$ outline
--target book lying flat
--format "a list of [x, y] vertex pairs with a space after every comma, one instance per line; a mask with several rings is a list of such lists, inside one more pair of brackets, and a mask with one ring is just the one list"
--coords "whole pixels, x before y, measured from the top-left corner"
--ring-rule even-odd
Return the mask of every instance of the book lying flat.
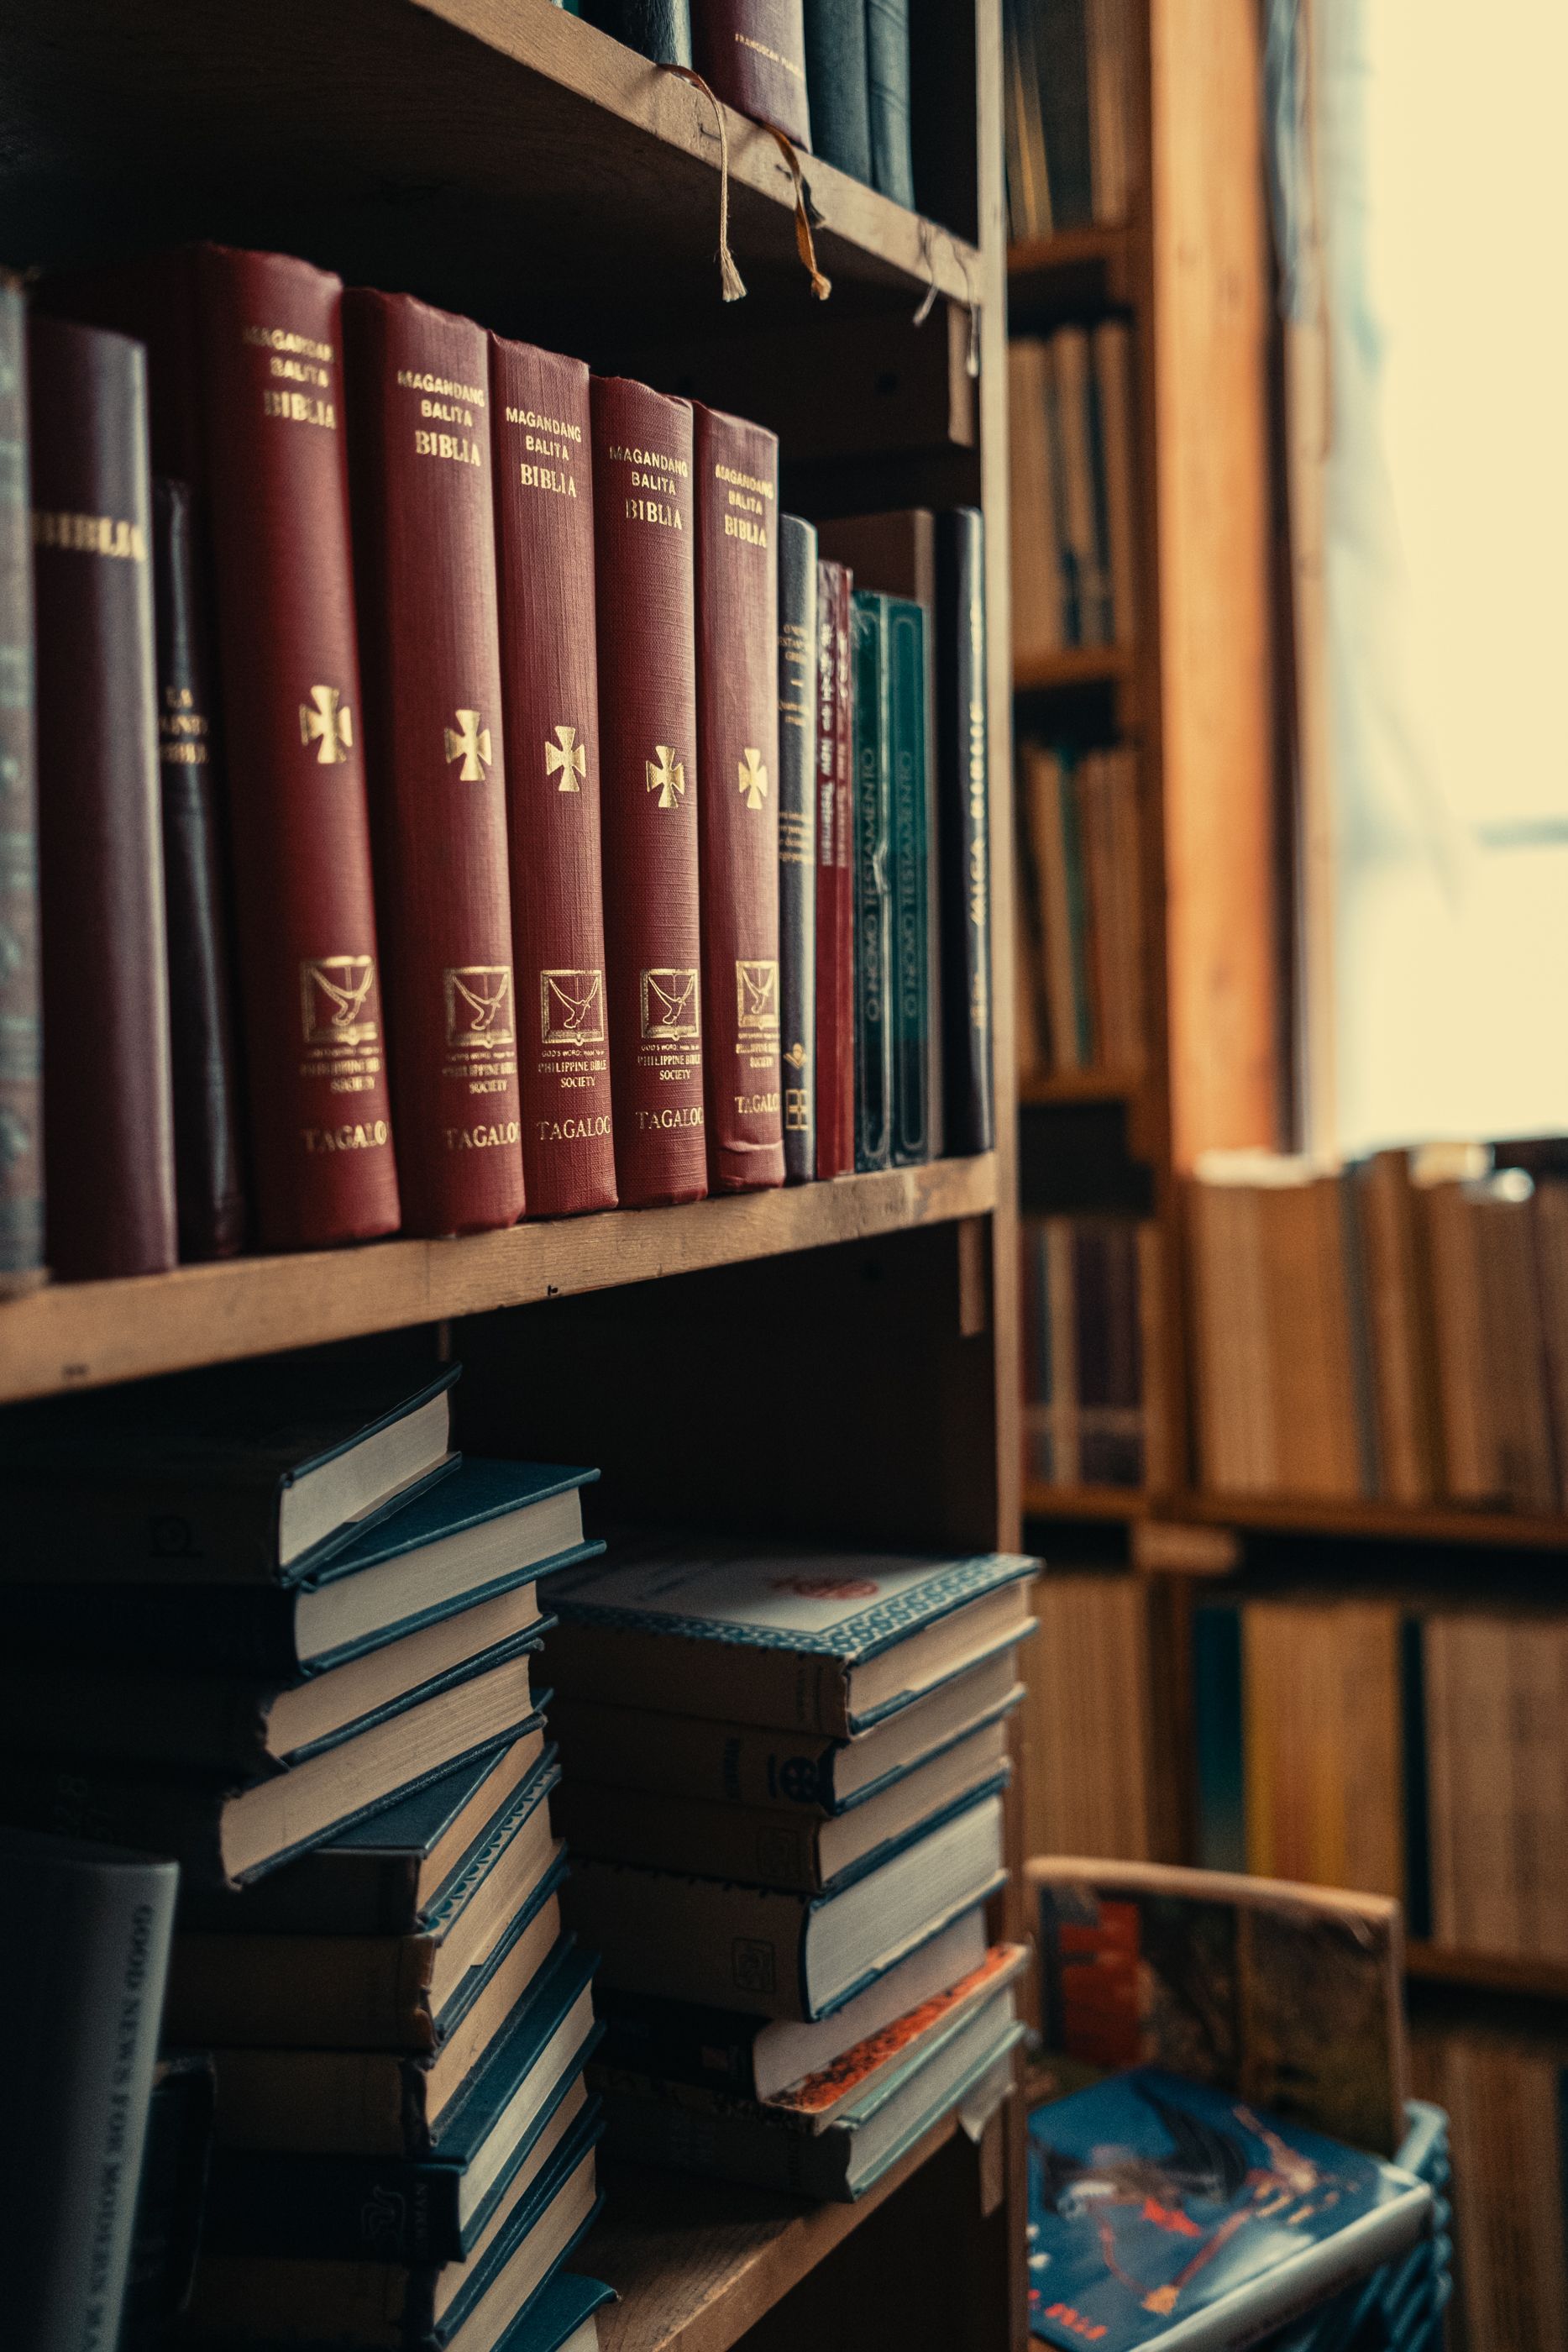
[[844, 1737], [860, 1732], [1026, 1635], [1032, 1624], [1028, 1587], [1037, 1563], [1022, 1555], [991, 1554], [957, 1559], [800, 1551], [780, 1554], [754, 1547], [632, 1539], [617, 1541], [612, 1559], [565, 1572], [550, 1598], [561, 1622], [549, 1649], [551, 1677], [564, 1696], [737, 1722], [769, 1724]]
[[570, 1780], [744, 1807], [772, 1807], [795, 1814], [834, 1814], [863, 1801], [946, 1748], [1019, 1705], [1023, 1696], [1010, 1647], [958, 1675], [850, 1740], [689, 1716], [677, 1717], [646, 1709], [563, 1699], [551, 1706], [551, 1728], [562, 1750]]
[[540, 2175], [588, 2103], [582, 2071], [595, 2037], [589, 1961], [568, 1945], [549, 1964], [525, 2009], [455, 2101], [439, 2148], [419, 2158], [362, 2158], [218, 2149], [213, 2161], [204, 2225], [204, 2244], [210, 2253], [351, 2260], [373, 2251], [380, 2259], [418, 2263], [469, 2261], [502, 2200], [524, 2192]]
[[381, 1804], [434, 1779], [465, 1759], [522, 1731], [530, 1715], [528, 1661], [526, 1653], [463, 1681], [279, 1773], [247, 1784], [213, 1782], [116, 1759], [44, 1759], [13, 1750], [0, 1754], [0, 1808], [18, 1825], [62, 1828], [172, 1855], [192, 1879], [204, 1885], [240, 1884], [351, 1824]]
[[1167, 2352], [1218, 2352], [1256, 2340], [1414, 2245], [1431, 2226], [1432, 2190], [1409, 2174], [1208, 2086], [1144, 2067], [1035, 2109], [1030, 2119], [1030, 2328], [1046, 2342], [1073, 2352], [1091, 2337], [1107, 2352], [1132, 2352], [1149, 2344]]
[[387, 2347], [391, 2352], [491, 2352], [503, 2330], [526, 2307], [586, 2231], [597, 2208], [593, 2149], [602, 2129], [596, 2102], [590, 2102], [576, 2117], [542, 2171], [501, 2203], [479, 2233], [465, 2262], [423, 2263], [381, 2258], [373, 2244], [357, 2261], [214, 2254], [201, 2260], [181, 2338], [205, 2346], [301, 2344]]
[[30, 1752], [100, 1756], [252, 1777], [297, 1765], [492, 1665], [535, 1652], [550, 1620], [540, 1617], [532, 1580], [318, 1675], [281, 1686], [226, 1677], [26, 1658], [0, 1666], [0, 1714], [7, 1740]]
[[879, 1867], [836, 1894], [812, 1896], [581, 1858], [574, 1863], [566, 1915], [585, 1941], [601, 1949], [603, 1981], [647, 1993], [751, 2013], [812, 2021], [830, 2014], [992, 1892], [1003, 1880], [1002, 1800], [988, 1794], [916, 1837]]
[[576, 1854], [815, 1894], [830, 1893], [875, 1867], [926, 1824], [961, 1803], [1006, 1785], [1009, 1775], [1006, 1725], [998, 1721], [974, 1732], [851, 1811], [825, 1818], [695, 1801], [567, 1781], [558, 1809], [560, 1828]]
[[835, 2065], [849, 2052], [983, 1966], [987, 1949], [983, 1910], [975, 1906], [831, 2015], [814, 2022], [749, 2016], [704, 2005], [632, 1993], [600, 1982], [595, 2002], [607, 2029], [599, 2063], [617, 2076], [689, 2086], [699, 2095], [767, 2103]]
[[977, 2006], [936, 2021], [903, 2062], [850, 2100], [825, 2129], [813, 2135], [783, 2128], [768, 2114], [706, 2113], [655, 2097], [614, 2094], [606, 2096], [606, 2152], [634, 2162], [657, 2164], [824, 2200], [852, 2201], [860, 2197], [951, 2109], [980, 2093], [980, 2105], [995, 2103], [1011, 2083], [1012, 2053], [1023, 2035], [1010, 1987], [994, 1991]]
[[599, 2338], [595, 2315], [604, 2305], [616, 2299], [613, 2291], [603, 2283], [558, 2269], [497, 2342], [496, 2352], [598, 2352]]
[[473, 1757], [407, 1796], [378, 1809], [340, 1835], [243, 1889], [182, 1889], [179, 1915], [181, 1927], [225, 1933], [349, 1936], [402, 1936], [422, 1928], [455, 1877], [482, 1846], [538, 1764], [543, 1752], [543, 1729], [537, 1724], [522, 1737]]
[[598, 1476], [596, 1470], [454, 1457], [442, 1479], [283, 1584], [172, 1581], [155, 1566], [142, 1581], [91, 1588], [32, 1570], [36, 1581], [16, 1583], [7, 1597], [8, 1620], [21, 1650], [124, 1664], [136, 1660], [155, 1667], [287, 1681], [323, 1671], [491, 1596], [530, 1571], [536, 1580], [596, 1556], [603, 1545], [583, 1539], [580, 1488]]
[[127, 1392], [50, 1400], [8, 1412], [0, 1439], [0, 1475], [8, 1534], [0, 1577], [21, 1583], [54, 1577], [96, 1584], [125, 1578], [166, 1581], [296, 1581], [450, 1465], [450, 1391], [459, 1373], [453, 1366], [422, 1380], [327, 1355], [184, 1374]]
[[444, 2040], [460, 1995], [533, 1922], [559, 1877], [560, 1846], [552, 1834], [549, 1797], [559, 1778], [552, 1750], [548, 1750], [419, 1930], [402, 1936], [179, 1932], [172, 1955], [165, 2032], [176, 2042], [200, 2046], [432, 2050]]

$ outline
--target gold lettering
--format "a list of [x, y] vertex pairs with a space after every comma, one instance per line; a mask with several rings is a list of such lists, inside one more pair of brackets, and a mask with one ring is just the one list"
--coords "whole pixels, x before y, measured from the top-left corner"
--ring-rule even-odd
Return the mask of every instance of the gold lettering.
[[306, 1151], [312, 1156], [330, 1155], [337, 1152], [385, 1147], [389, 1139], [388, 1122], [381, 1119], [359, 1123], [348, 1123], [333, 1128], [306, 1127], [300, 1130]]
[[651, 499], [638, 498], [625, 500], [625, 509], [628, 519], [651, 522], [680, 531], [684, 527], [679, 508], [664, 504]]
[[507, 422], [544, 431], [580, 444], [582, 438], [582, 427], [579, 425], [536, 413], [530, 409], [514, 407], [508, 404], [503, 409]]
[[336, 430], [335, 406], [332, 403], [297, 393], [263, 389], [262, 400], [264, 415], [287, 421], [314, 425], [329, 430]]
[[725, 535], [764, 549], [769, 545], [766, 526], [757, 523], [743, 516], [735, 516], [726, 511], [722, 519]]
[[483, 388], [424, 373], [400, 369], [394, 377], [398, 386], [450, 400], [459, 401], [478, 408], [486, 406], [486, 393]]
[[105, 516], [51, 512], [35, 509], [31, 521], [35, 545], [131, 562], [145, 562], [147, 553], [145, 535], [141, 523]]
[[548, 490], [555, 494], [576, 499], [579, 495], [574, 478], [570, 474], [527, 463], [521, 463], [518, 467], [521, 487]]
[[242, 340], [248, 343], [281, 352], [300, 354], [329, 365], [334, 358], [333, 346], [283, 329], [248, 326], [242, 329]]

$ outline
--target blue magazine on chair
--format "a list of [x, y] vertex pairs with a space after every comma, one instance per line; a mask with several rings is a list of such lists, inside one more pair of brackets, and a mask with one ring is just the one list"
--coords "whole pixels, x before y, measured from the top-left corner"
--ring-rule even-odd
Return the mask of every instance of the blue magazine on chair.
[[1253, 2342], [1415, 2243], [1431, 2225], [1431, 2189], [1398, 2168], [1255, 2110], [1227, 2093], [1142, 2068], [1035, 2109], [1029, 2122], [1030, 2331], [1065, 2352], [1092, 2344], [1102, 2351], [1227, 2352]]

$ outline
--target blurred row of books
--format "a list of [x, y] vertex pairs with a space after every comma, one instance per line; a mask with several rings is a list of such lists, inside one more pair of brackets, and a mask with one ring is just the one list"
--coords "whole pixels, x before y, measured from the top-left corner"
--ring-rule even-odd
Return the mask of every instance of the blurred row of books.
[[1145, 1051], [1145, 1003], [1136, 757], [1130, 745], [1086, 751], [1026, 740], [1019, 746], [1016, 950], [1018, 1064], [1021, 1076], [1104, 1069], [1131, 1076], [1140, 1068]]
[[1136, 625], [1136, 526], [1132, 329], [1124, 319], [1108, 318], [1092, 327], [1062, 326], [1047, 338], [1018, 337], [1009, 343], [1012, 538], [1012, 622], [1015, 667], [1047, 659], [1069, 647], [1132, 644]]
[[1066, 1486], [1107, 1485], [1133, 1487], [1159, 1483], [1164, 1472], [1163, 1432], [1157, 1407], [1160, 1233], [1154, 1223], [1110, 1216], [1024, 1218], [1020, 1223], [1020, 1284], [1026, 1480]]
[[1125, 218], [1136, 184], [1134, 0], [1008, 0], [1004, 11], [1005, 75], [1005, 152], [1009, 236], [1018, 242], [1094, 222], [1116, 223]]

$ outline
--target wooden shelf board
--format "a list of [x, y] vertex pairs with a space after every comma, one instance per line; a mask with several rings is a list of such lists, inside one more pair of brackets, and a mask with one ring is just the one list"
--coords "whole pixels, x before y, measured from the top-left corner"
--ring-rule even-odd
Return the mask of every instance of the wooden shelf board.
[[1024, 1516], [1077, 1519], [1134, 1520], [1145, 1515], [1151, 1507], [1149, 1495], [1142, 1489], [1104, 1485], [1061, 1485], [1026, 1480], [1024, 1487]]
[[1129, 273], [1133, 235], [1128, 222], [1086, 224], [1043, 236], [1014, 241], [1008, 248], [1008, 277], [1015, 291], [1024, 283], [1098, 270], [1112, 281], [1113, 299], [1123, 299]]
[[1568, 2000], [1568, 1963], [1446, 1948], [1418, 1940], [1406, 1945], [1406, 1969], [1409, 1977], [1468, 1989], [1531, 1994], [1552, 2000]]
[[1041, 1105], [1098, 1101], [1131, 1101], [1141, 1093], [1145, 1082], [1142, 1073], [1100, 1068], [1039, 1072], [1021, 1076], [1019, 1082], [1019, 1099], [1022, 1104]]
[[1125, 646], [1082, 646], [1015, 660], [1013, 670], [1015, 693], [1065, 692], [1095, 686], [1115, 687], [1128, 682], [1134, 674], [1134, 651]]
[[1248, 1531], [1337, 1535], [1354, 1538], [1542, 1549], [1568, 1548], [1568, 1515], [1531, 1516], [1521, 1513], [1470, 1509], [1453, 1505], [1416, 1507], [1382, 1500], [1196, 1494], [1175, 1498], [1166, 1516]]
[[[60, 214], [67, 247], [82, 212], [60, 204], [52, 172], [68, 139], [89, 154], [91, 186], [128, 188], [168, 216], [167, 235], [232, 215], [231, 235], [248, 236], [246, 205], [285, 190], [300, 210], [394, 208], [391, 253], [421, 252], [422, 225], [451, 244], [509, 241], [523, 303], [540, 287], [590, 288], [594, 301], [659, 303], [707, 288], [716, 317], [719, 131], [712, 103], [677, 76], [545, 0], [271, 0], [265, 10], [214, 9], [204, 0], [53, 0], [47, 16], [20, 12], [7, 27], [5, 89], [0, 92], [0, 186], [37, 184], [43, 225]], [[930, 281], [959, 302], [981, 281], [977, 250], [816, 158], [806, 156], [820, 263], [841, 292], [858, 285], [913, 298]], [[732, 248], [754, 292], [767, 276], [810, 299], [795, 247], [791, 173], [771, 135], [727, 109]], [[214, 211], [212, 191], [233, 191], [234, 204]]]
[[958, 2127], [951, 2115], [936, 2126], [857, 2203], [806, 2207], [800, 2200], [650, 2169], [605, 2167], [606, 2212], [571, 2263], [573, 2268], [614, 2285], [622, 2299], [598, 2315], [601, 2352], [724, 2352], [951, 2139]]
[[996, 1160], [988, 1155], [771, 1192], [723, 1197], [668, 1209], [625, 1211], [446, 1241], [390, 1241], [338, 1251], [243, 1259], [114, 1282], [53, 1285], [0, 1305], [0, 1402], [108, 1383], [395, 1328], [892, 1233], [989, 1212], [997, 1203]]

